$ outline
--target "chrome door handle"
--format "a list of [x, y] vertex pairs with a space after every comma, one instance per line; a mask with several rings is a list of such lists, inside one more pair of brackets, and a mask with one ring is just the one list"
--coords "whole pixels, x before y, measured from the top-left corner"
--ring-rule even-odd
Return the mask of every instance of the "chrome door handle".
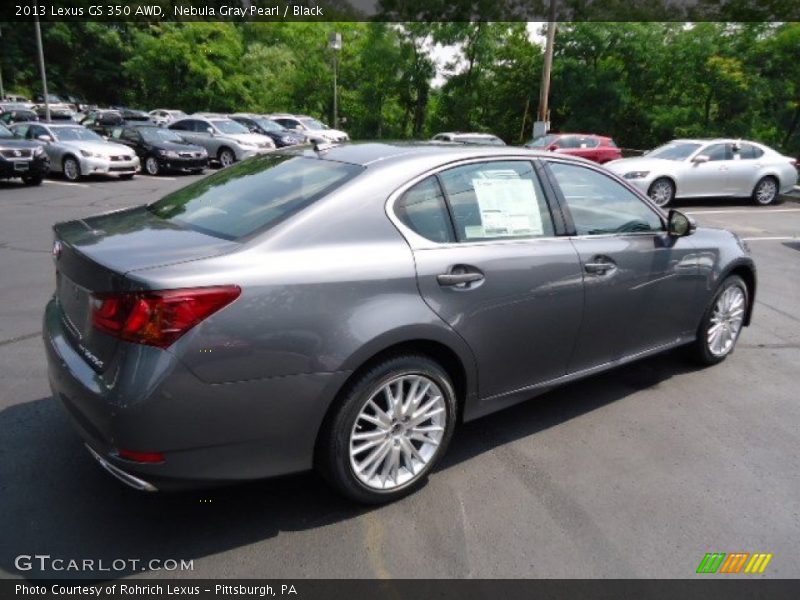
[[608, 262], [590, 262], [584, 264], [584, 270], [590, 273], [604, 274], [609, 271], [616, 269], [614, 263]]
[[437, 276], [437, 282], [442, 286], [453, 286], [478, 282], [484, 279], [483, 274], [474, 272], [466, 272], [464, 273], [451, 273], [441, 274]]

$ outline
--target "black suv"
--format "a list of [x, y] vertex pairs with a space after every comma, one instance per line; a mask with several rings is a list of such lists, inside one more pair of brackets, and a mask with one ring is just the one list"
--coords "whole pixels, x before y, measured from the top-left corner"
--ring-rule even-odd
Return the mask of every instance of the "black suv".
[[0, 124], [0, 179], [21, 178], [26, 185], [39, 185], [49, 170], [49, 163], [44, 148], [41, 144], [31, 141], [27, 141], [17, 137], [4, 125]]

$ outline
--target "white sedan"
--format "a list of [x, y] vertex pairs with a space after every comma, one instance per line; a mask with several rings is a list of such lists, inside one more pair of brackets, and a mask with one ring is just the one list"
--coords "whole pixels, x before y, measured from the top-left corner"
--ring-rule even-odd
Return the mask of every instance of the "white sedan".
[[730, 197], [751, 198], [758, 205], [768, 205], [774, 202], [780, 195], [791, 191], [798, 181], [797, 160], [756, 142], [730, 139], [678, 139], [661, 146], [641, 157], [621, 159], [607, 163], [605, 167], [624, 178], [644, 192], [660, 207], [668, 206], [675, 198], [710, 197]]

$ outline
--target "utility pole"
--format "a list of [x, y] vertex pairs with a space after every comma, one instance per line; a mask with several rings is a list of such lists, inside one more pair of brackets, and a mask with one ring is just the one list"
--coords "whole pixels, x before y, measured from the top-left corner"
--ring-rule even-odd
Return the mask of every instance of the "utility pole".
[[554, 39], [556, 30], [555, 13], [556, 0], [550, 0], [545, 52], [540, 91], [539, 106], [537, 120], [534, 126], [533, 138], [538, 137], [546, 134], [549, 129], [549, 95], [553, 55]]
[[[0, 64], [0, 100], [4, 99], [5, 96], [2, 75], [2, 64]], [[0, 40], [2, 37], [2, 30], [0, 27]], [[0, 51], [0, 57], [2, 57], [2, 51]]]
[[338, 52], [342, 50], [342, 37], [340, 33], [335, 32], [330, 34], [329, 41], [329, 46], [333, 52], [333, 128], [338, 130], [338, 84], [337, 80], [338, 72], [338, 64], [337, 60], [338, 56]]
[[[45, 107], [45, 116], [48, 123], [51, 119], [47, 86], [45, 66], [43, 50], [40, 24], [38, 16], [38, 10], [35, 10], [35, 28], [39, 65], [42, 82], [43, 95]], [[37, 8], [38, 2], [34, 0], [34, 7]]]

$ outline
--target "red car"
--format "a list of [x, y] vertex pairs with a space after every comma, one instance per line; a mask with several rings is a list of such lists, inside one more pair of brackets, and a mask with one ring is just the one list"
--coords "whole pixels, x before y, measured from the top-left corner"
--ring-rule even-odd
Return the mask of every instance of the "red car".
[[526, 144], [525, 147], [548, 150], [581, 157], [602, 164], [622, 157], [622, 153], [613, 140], [609, 137], [592, 134], [566, 133], [553, 133], [535, 139]]

